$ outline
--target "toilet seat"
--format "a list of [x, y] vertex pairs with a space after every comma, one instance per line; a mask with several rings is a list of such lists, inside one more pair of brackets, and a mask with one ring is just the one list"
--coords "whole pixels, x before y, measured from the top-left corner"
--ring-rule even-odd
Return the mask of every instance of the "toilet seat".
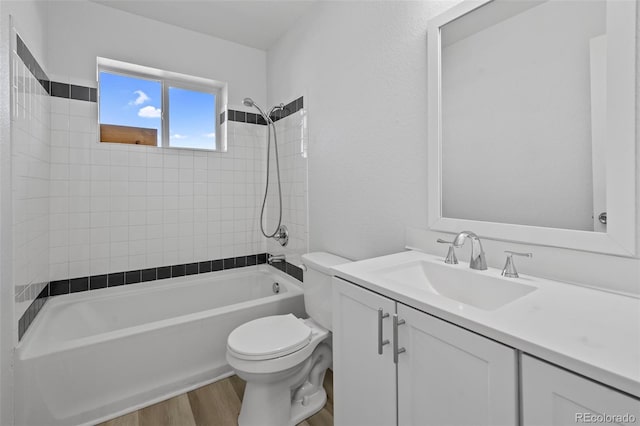
[[229, 336], [227, 342], [228, 349], [235, 357], [245, 360], [267, 360], [285, 356], [298, 351], [308, 345], [312, 337], [312, 329], [301, 320], [290, 314], [260, 318], [246, 323], [236, 328]]

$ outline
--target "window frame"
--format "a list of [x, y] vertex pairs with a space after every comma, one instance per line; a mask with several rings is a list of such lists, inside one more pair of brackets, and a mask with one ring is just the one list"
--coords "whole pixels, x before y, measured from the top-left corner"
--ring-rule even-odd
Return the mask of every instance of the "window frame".
[[[161, 88], [161, 134], [160, 143], [157, 147], [173, 149], [184, 149], [211, 152], [227, 152], [226, 130], [226, 120], [222, 123], [220, 119], [224, 111], [226, 117], [227, 93], [227, 83], [215, 80], [153, 68], [105, 58], [97, 57], [97, 71], [98, 93], [97, 99], [98, 109], [98, 128], [101, 124], [100, 119], [100, 74], [104, 72], [129, 77], [160, 82]], [[169, 88], [175, 88], [215, 95], [215, 109], [214, 113], [215, 135], [214, 149], [192, 147], [172, 146], [170, 142], [170, 103]], [[100, 144], [100, 131], [98, 130], [97, 140]]]

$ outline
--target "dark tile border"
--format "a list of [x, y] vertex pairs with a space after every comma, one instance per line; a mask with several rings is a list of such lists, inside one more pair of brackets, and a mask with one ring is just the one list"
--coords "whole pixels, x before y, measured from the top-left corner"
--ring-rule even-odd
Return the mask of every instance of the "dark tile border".
[[125, 273], [123, 272], [119, 272], [117, 273], [112, 273], [108, 274], [108, 282], [107, 280], [108, 287], [111, 287], [124, 285], [125, 281]]
[[[220, 114], [220, 122], [223, 123], [227, 117], [229, 121], [231, 121], [261, 125], [266, 125], [267, 123], [265, 119], [259, 114], [248, 112], [233, 110], [229, 110]], [[297, 112], [304, 107], [303, 97], [302, 96], [297, 99], [284, 106], [283, 110], [274, 111], [270, 118], [275, 122]]]
[[125, 284], [133, 284], [141, 282], [141, 270], [133, 270], [135, 271], [131, 271], [125, 272]]
[[85, 101], [90, 101], [90, 88], [84, 86], [70, 85], [70, 95], [71, 99], [73, 99]]
[[71, 89], [69, 84], [51, 81], [50, 86], [50, 95], [56, 97], [66, 98], [70, 98]]
[[89, 277], [85, 277], [81, 278], [77, 278], [69, 280], [70, 281], [69, 285], [69, 289], [70, 293], [80, 292], [89, 290]]
[[144, 282], [153, 281], [158, 279], [157, 276], [157, 268], [148, 268], [150, 269], [146, 269], [142, 270], [142, 276], [141, 274], [142, 282]]
[[[137, 270], [126, 271], [53, 281], [48, 284], [48, 295], [54, 296], [109, 287], [119, 286], [199, 274], [257, 265], [266, 264], [269, 254], [264, 253], [250, 255], [182, 264]], [[272, 266], [303, 282], [303, 274], [302, 269], [288, 262], [274, 262]]]
[[175, 265], [171, 266], [171, 277], [178, 277], [185, 276], [186, 264], [178, 264], [180, 265]]
[[219, 271], [224, 269], [223, 262], [222, 258], [217, 260], [215, 260], [211, 261], [211, 270], [214, 271]]
[[53, 281], [48, 284], [49, 292], [49, 296], [54, 296], [58, 295], [67, 294], [70, 292], [70, 279], [62, 280]]
[[19, 35], [16, 35], [16, 53], [21, 59], [33, 75], [40, 83], [47, 93], [51, 96], [91, 102], [97, 102], [97, 89], [95, 88], [64, 83], [51, 81], [33, 55]]
[[32, 74], [40, 83], [47, 93], [50, 93], [50, 81], [48, 77], [42, 68], [26, 45], [19, 35], [16, 35], [16, 52], [23, 62], [25, 64]]
[[158, 280], [171, 278], [171, 267], [169, 266], [163, 266], [165, 267], [160, 267], [156, 268], [157, 272], [156, 275], [156, 279]]
[[61, 280], [53, 281], [48, 284], [48, 295], [55, 296], [78, 292], [139, 283], [192, 275], [261, 264], [265, 264], [267, 260], [267, 253], [262, 253], [245, 256], [212, 260], [152, 268], [133, 270]]
[[301, 282], [303, 282], [304, 278], [303, 269], [299, 267], [287, 262], [286, 267], [286, 273]]
[[89, 87], [51, 81], [50, 84], [50, 96], [91, 102], [97, 102], [97, 89]]
[[[251, 255], [159, 267], [74, 278], [49, 282], [27, 309], [20, 319], [18, 325], [19, 340], [20, 340], [46, 301], [50, 297], [78, 292], [90, 291], [105, 288], [166, 279], [171, 278], [245, 267], [263, 264], [267, 264], [269, 253], [260, 253]], [[275, 262], [270, 265], [302, 282], [303, 278], [303, 269], [286, 261], [284, 262]]]
[[91, 276], [89, 280], [89, 290], [94, 290], [104, 288], [106, 288], [108, 283], [108, 275], [106, 274], [102, 274], [104, 275], [99, 275]]
[[[270, 265], [285, 273], [302, 282], [303, 282], [303, 269], [295, 265], [285, 261], [283, 262], [275, 262]], [[271, 256], [270, 254], [266, 254], [267, 257]]]
[[18, 321], [18, 338], [20, 341], [35, 318], [48, 299], [49, 295], [49, 285], [47, 284], [29, 306]]

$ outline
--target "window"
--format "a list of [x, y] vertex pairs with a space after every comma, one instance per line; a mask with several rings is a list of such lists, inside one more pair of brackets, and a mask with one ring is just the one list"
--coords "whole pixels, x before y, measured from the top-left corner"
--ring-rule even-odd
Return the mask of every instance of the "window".
[[219, 119], [226, 94], [226, 85], [217, 81], [195, 77], [99, 58], [98, 63], [100, 142], [140, 144], [167, 147], [225, 151], [226, 147]]
[[136, 143], [151, 145], [162, 146], [162, 81], [145, 79], [100, 70], [99, 82], [100, 142]]
[[179, 87], [169, 87], [168, 93], [169, 107], [169, 145], [175, 147], [209, 149], [216, 150], [216, 128], [215, 119], [217, 115], [216, 108], [216, 94], [186, 89]]

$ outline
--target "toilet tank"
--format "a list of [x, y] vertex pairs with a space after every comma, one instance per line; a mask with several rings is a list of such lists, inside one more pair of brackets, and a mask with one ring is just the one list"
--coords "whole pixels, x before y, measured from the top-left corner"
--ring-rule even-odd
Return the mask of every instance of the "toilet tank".
[[306, 311], [312, 319], [322, 326], [329, 330], [332, 330], [332, 276], [331, 267], [350, 262], [348, 259], [324, 252], [314, 252], [302, 255], [302, 262], [307, 268], [304, 274], [304, 300]]

